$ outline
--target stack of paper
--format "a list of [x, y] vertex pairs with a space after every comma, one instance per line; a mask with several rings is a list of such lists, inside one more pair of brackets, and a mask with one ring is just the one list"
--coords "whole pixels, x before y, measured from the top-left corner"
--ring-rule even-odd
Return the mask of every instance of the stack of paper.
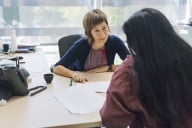
[[55, 96], [71, 113], [81, 114], [85, 114], [93, 112], [99, 110], [102, 106], [104, 102], [104, 97], [87, 88], [83, 86], [73, 86], [69, 88], [61, 93]]

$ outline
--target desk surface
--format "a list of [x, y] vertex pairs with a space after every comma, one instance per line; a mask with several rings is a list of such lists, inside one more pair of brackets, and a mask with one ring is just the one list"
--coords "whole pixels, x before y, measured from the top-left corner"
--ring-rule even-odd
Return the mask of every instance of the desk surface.
[[[13, 97], [9, 100], [5, 106], [0, 106], [0, 127], [9, 128], [14, 127], [23, 128], [46, 127], [55, 127], [76, 128], [80, 128], [100, 126], [101, 124], [101, 120], [98, 111], [88, 114], [83, 115], [73, 114], [66, 110], [64, 106], [59, 102], [55, 98], [55, 94], [60, 92], [69, 87], [69, 83], [70, 79], [54, 74], [54, 78], [52, 83], [47, 85], [48, 88], [44, 91], [34, 96]], [[23, 56], [26, 62], [23, 66], [31, 73], [32, 81], [29, 85], [29, 88], [34, 86], [41, 85], [46, 85], [46, 84], [43, 78], [44, 73], [50, 72], [48, 66], [47, 62], [42, 53], [38, 53], [18, 54]], [[85, 73], [89, 81], [103, 81], [110, 80], [112, 73], [99, 73], [95, 74]]]

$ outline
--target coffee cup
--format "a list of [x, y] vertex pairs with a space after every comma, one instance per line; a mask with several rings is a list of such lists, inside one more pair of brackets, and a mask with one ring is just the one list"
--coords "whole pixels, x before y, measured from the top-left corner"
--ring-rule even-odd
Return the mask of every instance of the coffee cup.
[[48, 85], [49, 84], [52, 82], [54, 75], [51, 73], [47, 73], [45, 74], [44, 75], [44, 79]]

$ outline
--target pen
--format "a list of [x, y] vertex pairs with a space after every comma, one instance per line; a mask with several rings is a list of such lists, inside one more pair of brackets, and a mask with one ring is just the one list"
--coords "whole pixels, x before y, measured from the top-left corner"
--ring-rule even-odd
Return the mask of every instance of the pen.
[[40, 89], [30, 94], [30, 96], [32, 96], [36, 95], [36, 94], [41, 92], [46, 89], [48, 88], [45, 86]]
[[70, 79], [70, 86], [72, 86], [72, 79]]

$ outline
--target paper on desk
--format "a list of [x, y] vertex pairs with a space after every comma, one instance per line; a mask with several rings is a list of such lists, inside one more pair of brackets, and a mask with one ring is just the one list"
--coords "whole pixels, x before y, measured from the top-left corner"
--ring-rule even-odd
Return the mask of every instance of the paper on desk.
[[82, 86], [73, 86], [69, 88], [61, 93], [57, 95], [56, 94], [56, 98], [72, 113], [79, 114], [85, 114], [93, 112], [99, 110], [102, 106], [104, 102], [104, 97], [103, 97], [100, 95], [89, 89], [85, 88]]
[[4, 66], [5, 65], [16, 65], [16, 62], [11, 60], [4, 59], [0, 61], [0, 65]]
[[106, 92], [109, 85], [110, 81], [101, 81], [97, 82], [92, 82], [80, 83], [76, 83], [76, 85], [79, 85], [84, 86], [96, 92], [100, 92], [98, 93], [102, 92]]

